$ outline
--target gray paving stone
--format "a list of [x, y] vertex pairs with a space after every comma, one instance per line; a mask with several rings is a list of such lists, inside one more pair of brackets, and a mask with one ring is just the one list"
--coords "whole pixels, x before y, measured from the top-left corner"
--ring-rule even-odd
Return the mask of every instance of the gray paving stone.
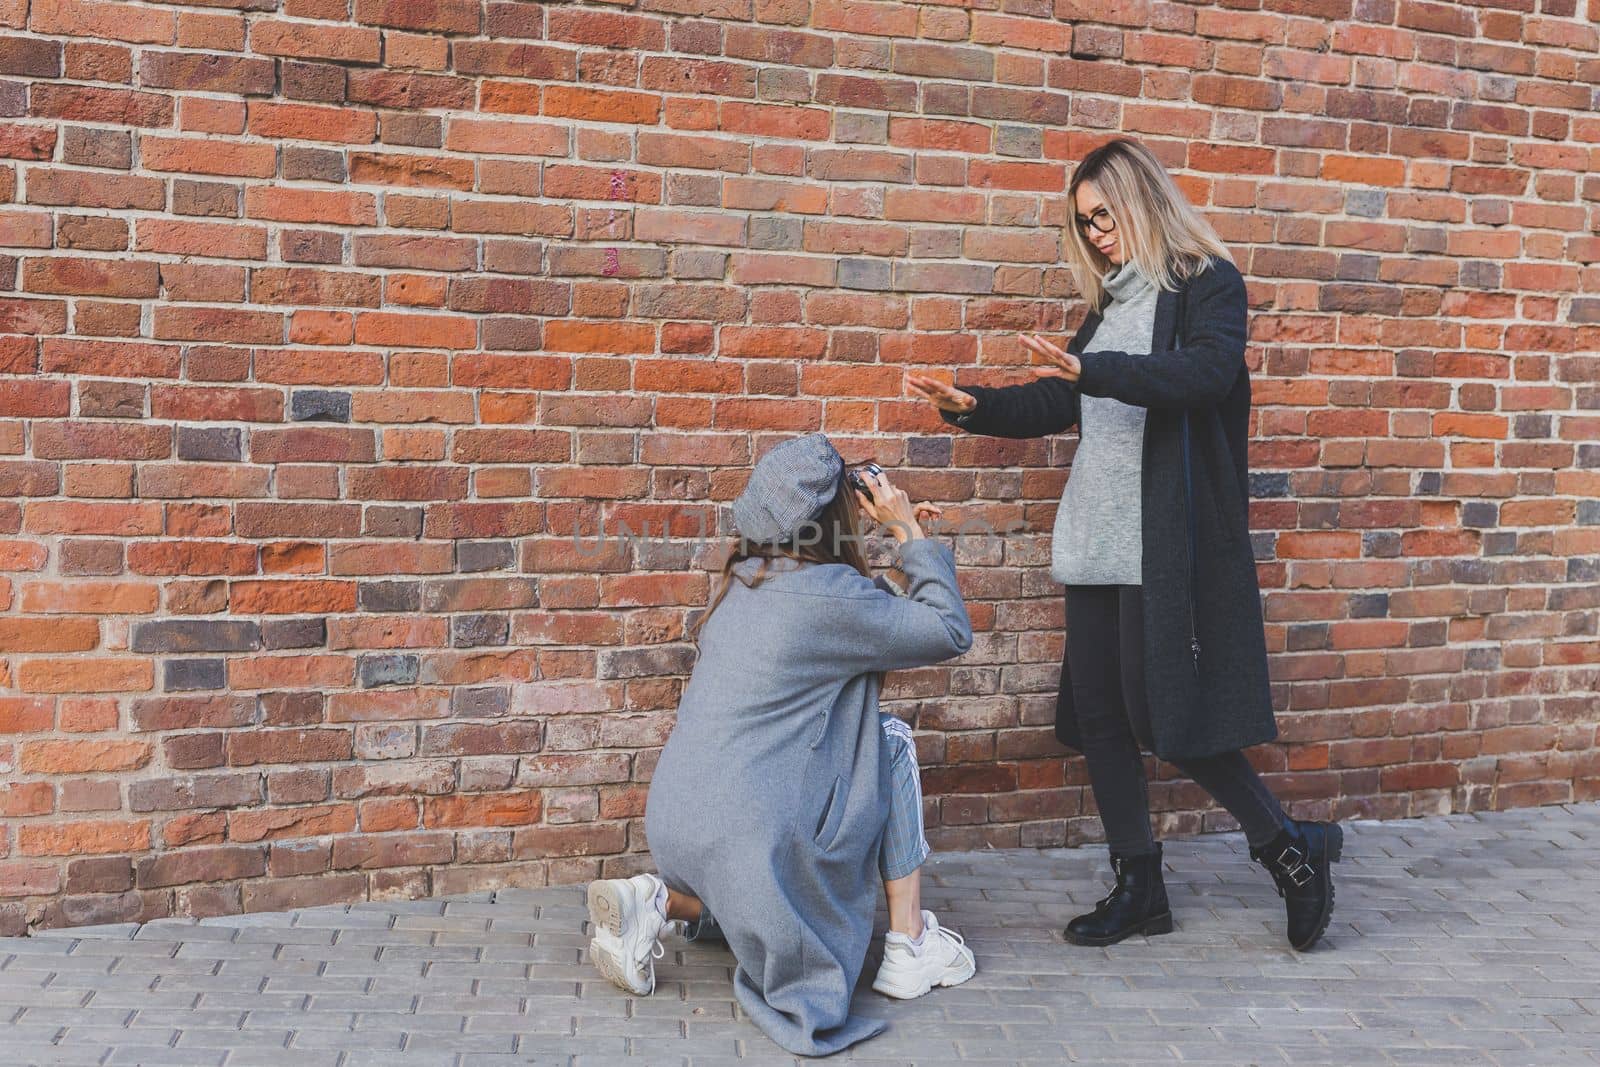
[[[974, 947], [980, 971], [970, 983], [911, 1002], [891, 1002], [861, 988], [856, 1010], [892, 1022], [885, 1034], [839, 1055], [835, 1061], [879, 1067], [1086, 1062], [1113, 1064], [1600, 1064], [1600, 938], [1591, 903], [1600, 895], [1600, 803], [1386, 823], [1351, 822], [1339, 880], [1339, 909], [1322, 948], [1300, 955], [1283, 943], [1281, 901], [1236, 834], [1169, 841], [1166, 853], [1177, 931], [1099, 950], [1066, 946], [1060, 926], [1102, 894], [1109, 872], [1103, 848], [940, 854], [925, 870], [925, 902]], [[337, 1067], [512, 1064], [552, 1066], [806, 1064], [768, 1042], [732, 997], [733, 956], [723, 947], [666, 940], [654, 998], [628, 998], [589, 966], [582, 887], [481, 891], [448, 899], [372, 902], [200, 920], [177, 919], [50, 931], [0, 944], [0, 1063]]]

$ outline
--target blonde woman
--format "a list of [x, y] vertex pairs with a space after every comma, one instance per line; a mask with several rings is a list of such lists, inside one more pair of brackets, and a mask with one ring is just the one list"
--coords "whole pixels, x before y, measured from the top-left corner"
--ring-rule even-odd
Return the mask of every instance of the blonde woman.
[[1276, 738], [1256, 571], [1248, 526], [1247, 436], [1251, 388], [1245, 363], [1248, 294], [1227, 249], [1146, 147], [1118, 138], [1089, 153], [1076, 168], [1067, 193], [1076, 217], [1065, 238], [1068, 263], [1091, 312], [1065, 349], [1033, 334], [1021, 342], [1046, 363], [1031, 383], [1003, 388], [959, 387], [917, 374], [907, 380], [947, 421], [972, 433], [1011, 438], [1037, 437], [1079, 426], [1080, 441], [1052, 534], [1052, 577], [1065, 586], [1066, 643], [1057, 704], [1056, 736], [1085, 756], [1117, 883], [1092, 912], [1071, 920], [1064, 937], [1074, 944], [1107, 945], [1134, 935], [1168, 933], [1173, 925], [1161, 869], [1161, 847], [1152, 834], [1141, 745], [1200, 784], [1239, 821], [1255, 859], [1269, 870], [1286, 902], [1288, 941], [1301, 951], [1315, 944], [1329, 925], [1334, 897], [1329, 865], [1340, 858], [1343, 834], [1338, 824], [1290, 820], [1240, 750]]

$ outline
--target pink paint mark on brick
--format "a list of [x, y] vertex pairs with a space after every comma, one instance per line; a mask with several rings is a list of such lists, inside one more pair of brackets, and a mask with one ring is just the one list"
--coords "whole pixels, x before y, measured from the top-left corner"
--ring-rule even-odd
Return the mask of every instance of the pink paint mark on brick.
[[[620, 170], [613, 170], [610, 177], [608, 200], [626, 199], [626, 174]], [[614, 247], [607, 247], [605, 254], [604, 276], [610, 277], [616, 275], [620, 269], [620, 259], [618, 250]], [[608, 213], [607, 226], [608, 231], [618, 219], [619, 212], [614, 208]]]

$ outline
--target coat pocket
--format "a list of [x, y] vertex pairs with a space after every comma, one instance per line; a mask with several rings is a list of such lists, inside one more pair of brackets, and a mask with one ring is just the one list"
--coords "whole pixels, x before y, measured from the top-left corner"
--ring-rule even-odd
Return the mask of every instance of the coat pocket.
[[826, 851], [833, 844], [843, 820], [846, 796], [844, 778], [836, 776], [834, 780], [822, 809], [819, 813], [813, 842]]

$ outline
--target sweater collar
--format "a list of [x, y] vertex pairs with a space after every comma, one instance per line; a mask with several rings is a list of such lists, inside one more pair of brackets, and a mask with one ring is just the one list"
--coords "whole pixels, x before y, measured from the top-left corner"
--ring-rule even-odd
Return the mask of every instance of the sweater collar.
[[1153, 283], [1130, 260], [1122, 264], [1113, 272], [1105, 277], [1102, 283], [1110, 300], [1116, 302], [1125, 302], [1153, 287]]

